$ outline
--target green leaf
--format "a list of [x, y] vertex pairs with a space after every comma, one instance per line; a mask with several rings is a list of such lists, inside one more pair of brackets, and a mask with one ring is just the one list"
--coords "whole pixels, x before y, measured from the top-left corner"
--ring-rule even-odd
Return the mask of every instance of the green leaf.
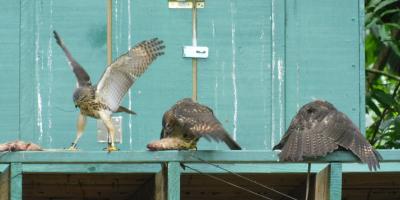
[[378, 42], [376, 38], [371, 34], [368, 34], [365, 39], [365, 47], [366, 53], [365, 51], [366, 57], [366, 66], [368, 66], [375, 62], [377, 58], [378, 51]]
[[365, 7], [368, 9], [371, 9], [376, 7], [377, 5], [383, 1], [385, 0], [371, 0], [367, 3], [369, 4]]
[[382, 1], [375, 7], [373, 12], [375, 13], [377, 12], [381, 9], [393, 3], [397, 3], [398, 0], [386, 0]]
[[399, 56], [400, 56], [400, 49], [399, 45], [392, 41], [391, 41], [389, 42], [388, 43], [388, 44], [395, 53]]
[[390, 41], [391, 39], [391, 37], [390, 28], [386, 26], [382, 25], [381, 25], [377, 27], [378, 29], [378, 34], [381, 41], [385, 43], [385, 41]]
[[384, 17], [385, 15], [395, 13], [400, 12], [400, 9], [396, 8], [398, 9], [393, 9], [387, 10], [383, 12], [380, 14], [380, 18]]
[[382, 132], [384, 132], [388, 129], [389, 129], [392, 124], [394, 120], [395, 119], [390, 118], [390, 119], [382, 121], [379, 128]]
[[391, 95], [387, 93], [382, 90], [374, 90], [372, 96], [374, 98], [386, 108], [389, 109], [391, 109], [392, 105], [396, 110], [398, 110], [397, 108], [399, 107], [397, 103], [392, 97]]
[[[384, 25], [388, 27], [392, 27], [396, 29], [400, 29], [400, 24], [394, 23], [385, 23]], [[400, 10], [399, 11], [400, 13]]]
[[373, 101], [371, 98], [372, 97], [367, 96], [366, 99], [366, 104], [368, 107], [369, 108], [373, 111], [374, 111], [377, 116], [381, 116], [381, 112], [377, 105]]

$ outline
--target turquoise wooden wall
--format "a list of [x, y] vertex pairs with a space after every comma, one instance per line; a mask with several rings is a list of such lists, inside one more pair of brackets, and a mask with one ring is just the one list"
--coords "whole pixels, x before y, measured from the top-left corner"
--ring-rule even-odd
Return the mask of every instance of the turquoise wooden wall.
[[[208, 0], [205, 8], [198, 11], [198, 45], [210, 47], [209, 59], [199, 60], [199, 102], [209, 105], [229, 132], [237, 139], [244, 149], [253, 150], [270, 149], [281, 137], [294, 114], [303, 104], [315, 99], [325, 99], [331, 101], [363, 128], [364, 115], [363, 28], [363, 4], [356, 0], [254, 0], [250, 1], [236, 0]], [[76, 59], [87, 69], [94, 83], [98, 80], [106, 65], [106, 2], [97, 0], [33, 0], [1, 0], [0, 62], [0, 108], [2, 116], [0, 123], [1, 142], [19, 138], [36, 142], [47, 148], [63, 148], [69, 146], [75, 136], [75, 123], [78, 112], [72, 103], [72, 95], [75, 85], [75, 79], [68, 66], [64, 55], [54, 41], [51, 32], [57, 30]], [[167, 9], [167, 0], [115, 0], [113, 7], [113, 56], [117, 57], [139, 41], [153, 37], [158, 37], [164, 40], [167, 46], [166, 51], [136, 83], [123, 102], [125, 106], [132, 105], [138, 116], [123, 115], [123, 143], [118, 146], [123, 150], [144, 150], [147, 143], [159, 137], [162, 113], [179, 99], [191, 96], [191, 60], [182, 58], [182, 46], [191, 44], [191, 10]], [[79, 144], [82, 150], [100, 150], [106, 145], [96, 143], [96, 120], [89, 119], [86, 131]], [[225, 145], [202, 141], [199, 149], [227, 149]]]

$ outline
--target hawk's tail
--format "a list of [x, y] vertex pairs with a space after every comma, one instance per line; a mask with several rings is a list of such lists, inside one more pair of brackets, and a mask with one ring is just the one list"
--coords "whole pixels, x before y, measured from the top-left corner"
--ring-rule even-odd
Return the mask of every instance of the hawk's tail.
[[228, 135], [226, 135], [226, 136], [223, 140], [231, 150], [240, 150], [242, 149], [239, 144]]
[[119, 106], [116, 112], [125, 112], [129, 114], [135, 115], [137, 114], [133, 111], [132, 111], [125, 107], [121, 106]]

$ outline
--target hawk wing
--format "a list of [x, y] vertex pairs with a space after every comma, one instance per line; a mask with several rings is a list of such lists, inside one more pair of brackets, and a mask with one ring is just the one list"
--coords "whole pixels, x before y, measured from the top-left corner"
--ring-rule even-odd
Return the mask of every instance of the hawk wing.
[[132, 86], [136, 79], [140, 77], [145, 71], [148, 67], [158, 56], [163, 55], [163, 50], [165, 47], [162, 40], [155, 38], [154, 39], [143, 41], [138, 44], [132, 48], [125, 54], [116, 59], [112, 64], [107, 67], [100, 80], [97, 86], [96, 93], [107, 106], [114, 112], [118, 109], [123, 96], [127, 93], [128, 89]]
[[336, 110], [330, 110], [322, 114], [322, 117], [314, 117], [306, 116], [308, 112], [302, 112], [301, 109], [292, 121], [290, 126], [279, 144], [274, 147], [274, 149], [282, 149], [282, 150], [279, 156], [281, 160], [298, 161], [303, 160], [303, 157], [312, 157], [323, 156], [339, 148], [339, 146], [351, 151], [363, 162], [368, 164], [370, 170], [373, 169], [379, 168], [379, 160], [381, 157], [361, 134], [359, 130], [345, 114]]
[[212, 110], [208, 107], [194, 102], [190, 99], [183, 99], [176, 104], [172, 109], [175, 116], [179, 125], [183, 130], [186, 133], [199, 137], [204, 137], [209, 140], [223, 141], [232, 149], [242, 149], [230, 136], [219, 121], [214, 115]]
[[69, 64], [73, 71], [75, 75], [79, 86], [87, 86], [91, 85], [90, 77], [80, 64], [73, 58], [69, 51], [64, 44], [61, 38], [56, 31], [53, 31], [54, 37], [56, 40], [56, 42], [61, 48], [65, 54], [68, 60]]

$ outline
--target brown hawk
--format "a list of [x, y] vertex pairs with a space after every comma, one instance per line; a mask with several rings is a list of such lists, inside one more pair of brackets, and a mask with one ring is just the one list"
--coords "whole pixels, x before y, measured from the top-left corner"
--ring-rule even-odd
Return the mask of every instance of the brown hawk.
[[202, 137], [206, 138], [207, 140], [222, 141], [226, 143], [231, 150], [240, 150], [241, 148], [238, 143], [235, 142], [214, 115], [212, 110], [208, 107], [195, 102], [190, 99], [191, 98], [186, 98], [179, 101], [163, 114], [162, 125], [161, 140], [150, 143], [147, 147], [151, 150], [168, 150], [175, 149], [179, 150], [188, 149], [197, 149], [197, 142]]
[[279, 156], [281, 161], [299, 161], [303, 160], [303, 157], [312, 157], [323, 156], [338, 149], [339, 148], [349, 150], [357, 156], [362, 162], [367, 163], [370, 170], [379, 168], [379, 161], [381, 158], [380, 154], [375, 150], [363, 136], [360, 131], [345, 114], [339, 111], [330, 103], [326, 101], [317, 100], [303, 106], [294, 118], [285, 134], [279, 143], [273, 149], [280, 149], [282, 150]]
[[109, 152], [117, 150], [114, 143], [115, 129], [111, 120], [111, 114], [117, 112], [125, 112], [131, 114], [135, 114], [134, 112], [120, 105], [122, 99], [136, 79], [140, 77], [154, 60], [163, 53], [164, 46], [163, 41], [156, 38], [140, 42], [108, 66], [99, 81], [97, 85], [92, 85], [89, 75], [83, 68], [72, 56], [66, 47], [58, 34], [54, 30], [54, 36], [57, 43], [64, 52], [77, 79], [78, 86], [73, 93], [73, 100], [76, 107], [79, 107], [80, 111], [77, 124], [77, 134], [75, 139], [70, 148], [72, 150], [76, 149], [78, 141], [83, 133], [86, 122], [86, 116], [102, 120], [107, 128], [109, 137], [109, 141], [107, 149]]

